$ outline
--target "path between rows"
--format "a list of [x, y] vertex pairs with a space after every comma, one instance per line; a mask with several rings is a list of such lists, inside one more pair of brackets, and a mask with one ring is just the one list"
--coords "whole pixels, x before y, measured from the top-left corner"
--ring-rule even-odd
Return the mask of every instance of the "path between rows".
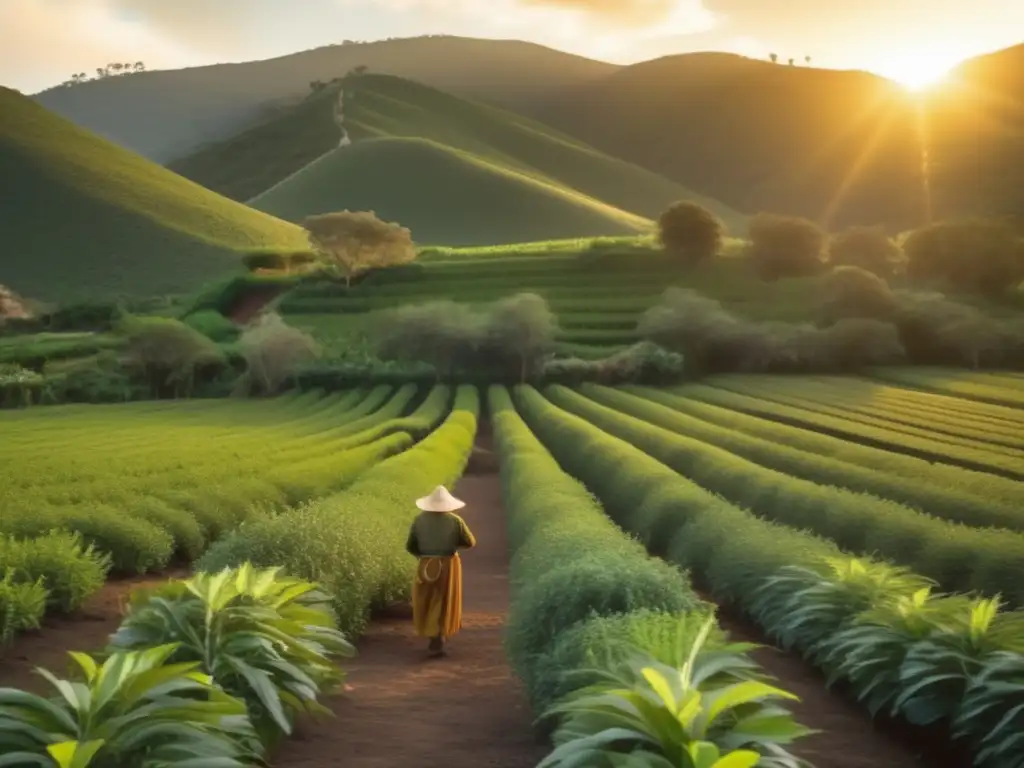
[[337, 717], [305, 725], [297, 738], [284, 745], [273, 763], [278, 768], [314, 768], [343, 765], [347, 768], [392, 768], [397, 765], [425, 768], [533, 768], [549, 750], [535, 740], [530, 729], [533, 718], [520, 685], [505, 660], [501, 637], [508, 604], [508, 555], [497, 475], [466, 475], [453, 491], [468, 504], [462, 514], [479, 541], [477, 547], [464, 554], [464, 627], [449, 644], [449, 656], [435, 660], [426, 658], [426, 642], [414, 635], [409, 615], [376, 620], [359, 643], [359, 656], [348, 665], [348, 690], [330, 704]]

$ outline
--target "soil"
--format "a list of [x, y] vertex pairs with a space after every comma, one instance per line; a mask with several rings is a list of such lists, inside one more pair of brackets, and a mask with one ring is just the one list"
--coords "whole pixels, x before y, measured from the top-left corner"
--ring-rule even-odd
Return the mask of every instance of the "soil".
[[102, 649], [121, 622], [124, 607], [132, 590], [138, 587], [158, 585], [169, 579], [187, 576], [187, 571], [177, 571], [158, 575], [109, 580], [77, 613], [67, 616], [52, 616], [45, 619], [40, 630], [19, 634], [8, 648], [0, 648], [0, 687], [13, 687], [48, 695], [52, 690], [44, 680], [34, 672], [36, 667], [43, 667], [62, 677], [74, 666], [67, 654], [70, 651], [96, 652]]
[[534, 740], [531, 727], [533, 718], [520, 687], [506, 663], [502, 643], [502, 629], [508, 605], [507, 575], [508, 557], [497, 477], [493, 474], [466, 475], [453, 492], [468, 504], [461, 514], [477, 537], [478, 547], [464, 553], [464, 611], [462, 632], [450, 641], [447, 658], [428, 659], [426, 641], [413, 635], [410, 613], [398, 613], [375, 621], [359, 644], [359, 656], [350, 664], [347, 689], [331, 706], [337, 718], [305, 725], [297, 738], [283, 745], [273, 764], [278, 768], [316, 768], [343, 764], [348, 768], [390, 768], [401, 765], [429, 768], [533, 768], [549, 750]]
[[267, 305], [280, 295], [282, 290], [275, 288], [260, 290], [254, 290], [243, 297], [230, 309], [229, 319], [237, 325], [244, 326], [260, 314]]

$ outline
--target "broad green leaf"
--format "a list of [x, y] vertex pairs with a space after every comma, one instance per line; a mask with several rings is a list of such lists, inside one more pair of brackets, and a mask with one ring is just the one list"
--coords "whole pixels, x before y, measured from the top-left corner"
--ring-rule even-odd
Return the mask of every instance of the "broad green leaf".
[[87, 768], [94, 757], [104, 745], [104, 740], [96, 740], [88, 742], [68, 741], [49, 745], [46, 750], [53, 758], [60, 768]]

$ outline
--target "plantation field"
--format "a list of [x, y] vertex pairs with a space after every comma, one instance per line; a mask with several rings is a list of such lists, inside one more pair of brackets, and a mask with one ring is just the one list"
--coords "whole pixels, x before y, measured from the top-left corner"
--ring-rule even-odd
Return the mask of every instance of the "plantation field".
[[685, 286], [722, 302], [728, 309], [751, 319], [797, 321], [812, 318], [816, 307], [812, 278], [787, 279], [763, 284], [740, 258], [723, 258], [689, 271], [660, 255], [646, 239], [597, 241], [548, 242], [513, 250], [476, 249], [427, 251], [420, 262], [410, 267], [372, 274], [348, 290], [336, 283], [312, 283], [290, 290], [277, 305], [289, 323], [312, 333], [332, 354], [359, 346], [366, 330], [372, 328], [375, 311], [445, 299], [478, 306], [522, 291], [542, 295], [559, 319], [559, 352], [584, 357], [602, 357], [638, 340], [636, 325], [641, 314], [657, 302], [669, 285]]
[[187, 291], [237, 268], [240, 251], [260, 247], [302, 248], [306, 239], [299, 228], [223, 197], [80, 128], [15, 92], [0, 88], [0, 177], [19, 194], [5, 204], [5, 214], [0, 221], [0, 234], [6, 254], [0, 273], [0, 281], [22, 295], [38, 300], [57, 301], [155, 295]]

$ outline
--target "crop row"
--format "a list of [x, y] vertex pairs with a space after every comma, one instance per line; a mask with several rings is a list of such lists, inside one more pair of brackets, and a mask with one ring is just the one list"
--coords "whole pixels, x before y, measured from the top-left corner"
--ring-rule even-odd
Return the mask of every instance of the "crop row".
[[[479, 395], [475, 387], [461, 385], [455, 394], [454, 407], [441, 425], [415, 446], [372, 466], [343, 491], [277, 514], [257, 514], [242, 527], [214, 544], [196, 564], [200, 570], [215, 571], [249, 561], [259, 566], [282, 566], [291, 574], [316, 581], [333, 594], [341, 628], [353, 636], [365, 626], [371, 605], [382, 605], [407, 596], [411, 582], [411, 564], [403, 546], [408, 525], [417, 512], [411, 501], [441, 484], [449, 485], [461, 476], [473, 446], [479, 412]], [[450, 404], [452, 393], [449, 387], [436, 386], [427, 400]]]
[[1024, 605], [1024, 585], [1020, 578], [1020, 565], [1024, 560], [1024, 533], [992, 528], [979, 529], [940, 519], [885, 498], [819, 484], [774, 470], [715, 446], [628, 415], [560, 386], [547, 389], [550, 401], [592, 423], [608, 433], [625, 440], [707, 490], [747, 508], [760, 517], [825, 536], [850, 553], [877, 553], [937, 581], [946, 590], [979, 591], [992, 596], [1001, 594], [1014, 605]]
[[828, 672], [831, 680], [845, 680], [860, 699], [876, 713], [903, 717], [918, 725], [943, 723], [971, 742], [979, 768], [1018, 765], [1024, 756], [1024, 742], [1016, 736], [1024, 725], [1021, 642], [1021, 612], [999, 612], [993, 602], [931, 595], [925, 580], [881, 563], [852, 559], [829, 541], [741, 510], [635, 446], [554, 405], [531, 387], [518, 387], [514, 397], [520, 413], [565, 470], [585, 483], [621, 527], [638, 536], [651, 550], [688, 569], [721, 601], [738, 606], [785, 646], [797, 649]]
[[92, 440], [102, 433], [87, 429], [52, 444], [47, 455], [27, 447], [5, 457], [1, 497], [5, 510], [0, 532], [21, 537], [38, 535], [54, 528], [76, 531], [112, 558], [115, 571], [139, 574], [164, 567], [175, 553], [187, 558], [198, 557], [209, 541], [240, 524], [254, 504], [284, 507], [340, 489], [366, 468], [409, 445], [413, 434], [423, 434], [444, 416], [446, 404], [430, 398], [409, 418], [402, 418], [417, 392], [411, 384], [390, 395], [386, 389], [374, 390], [355, 406], [310, 417], [304, 427], [246, 430], [234, 415], [219, 425], [190, 425], [175, 428], [173, 409], [156, 419], [143, 419], [106, 444], [92, 445]]
[[627, 386], [618, 391], [587, 385], [579, 390], [591, 399], [641, 419], [724, 450], [765, 467], [798, 478], [889, 499], [920, 510], [932, 516], [979, 527], [999, 527], [1024, 531], [1024, 487], [1016, 482], [956, 467], [936, 465], [910, 456], [902, 456], [712, 406], [654, 388]]
[[1024, 442], [1020, 438], [1019, 427], [1004, 431], [997, 427], [978, 427], [970, 417], [961, 418], [948, 414], [915, 414], [913, 406], [902, 403], [898, 405], [861, 404], [840, 386], [838, 393], [830, 394], [812, 381], [801, 378], [770, 378], [765, 381], [752, 382], [749, 378], [726, 376], [710, 380], [714, 386], [819, 414], [848, 420], [859, 425], [878, 428], [934, 442], [940, 447], [947, 444], [972, 451], [989, 452], [1014, 457], [1024, 465]]
[[882, 368], [872, 370], [871, 375], [875, 378], [905, 386], [910, 386], [989, 404], [1011, 408], [1024, 408], [1024, 382], [1017, 376], [1007, 374], [999, 378], [967, 372], [958, 373], [945, 370], [934, 371], [911, 368]]
[[813, 412], [799, 406], [773, 402], [760, 397], [706, 384], [693, 384], [674, 388], [672, 392], [708, 403], [834, 436], [890, 451], [903, 453], [930, 461], [954, 465], [1013, 479], [1024, 479], [1024, 464], [1017, 458], [984, 450], [946, 444], [940, 445], [928, 438], [908, 435], [889, 428], [866, 425], [850, 419]]

